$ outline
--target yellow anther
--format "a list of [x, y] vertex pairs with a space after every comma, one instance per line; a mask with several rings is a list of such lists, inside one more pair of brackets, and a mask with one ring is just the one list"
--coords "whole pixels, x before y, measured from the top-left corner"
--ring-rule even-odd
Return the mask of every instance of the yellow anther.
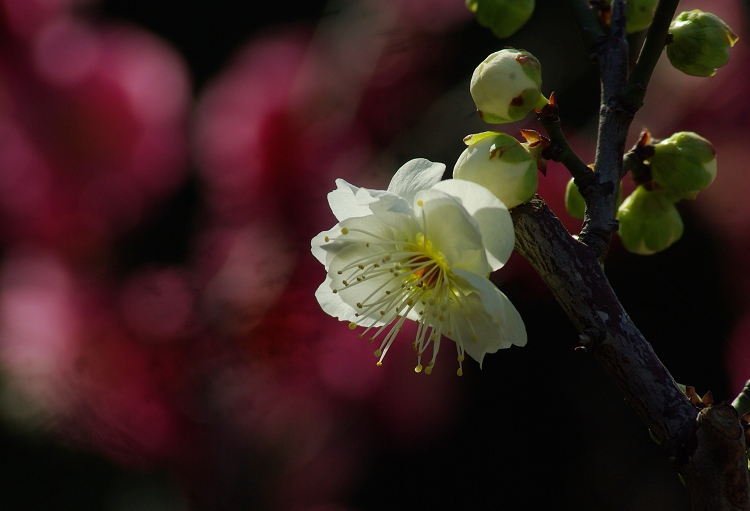
[[349, 285], [347, 281], [346, 280], [342, 280], [342, 282], [344, 286], [348, 286]]
[[361, 339], [363, 338], [363, 334], [359, 333], [361, 334], [358, 334], [358, 338]]
[[379, 349], [377, 349], [376, 351], [375, 349], [374, 356], [379, 357], [382, 355], [382, 351]]
[[363, 307], [362, 303], [359, 302], [356, 304], [358, 308], [363, 308]]
[[417, 203], [417, 204], [419, 207], [423, 207], [424, 206], [424, 202], [422, 200], [418, 200]]
[[365, 265], [359, 264], [358, 267], [360, 270], [364, 270], [365, 267], [363, 266]]
[[357, 324], [353, 322], [350, 322], [348, 326], [348, 327], [350, 330], [354, 330], [357, 326]]
[[418, 364], [414, 369], [416, 373], [420, 373], [421, 372], [423, 368], [421, 364]]
[[457, 358], [458, 362], [463, 362], [465, 359], [464, 355], [459, 355]]
[[330, 240], [328, 236], [325, 236], [324, 238], [325, 242], [329, 242]]
[[381, 365], [382, 367], [382, 362], [380, 361], [379, 360], [376, 364], [376, 366], [380, 367]]
[[338, 292], [338, 290], [337, 289], [333, 289], [332, 291], [334, 294]]
[[458, 368], [457, 373], [456, 371], [457, 376], [462, 376], [463, 374], [463, 372], [462, 368]]
[[345, 235], [348, 234], [349, 231], [348, 228], [345, 227], [341, 229], [341, 233]]
[[425, 374], [429, 375], [430, 374], [431, 374], [433, 367], [432, 365], [428, 365], [425, 369]]
[[378, 312], [380, 312], [380, 315], [384, 316], [386, 313], [387, 312], [382, 310]]

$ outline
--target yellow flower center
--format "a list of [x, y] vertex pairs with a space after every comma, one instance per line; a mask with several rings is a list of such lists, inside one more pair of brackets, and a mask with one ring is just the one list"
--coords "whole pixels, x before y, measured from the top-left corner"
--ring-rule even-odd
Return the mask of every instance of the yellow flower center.
[[[367, 328], [358, 335], [361, 339], [373, 329], [375, 333], [368, 338], [372, 342], [387, 330], [379, 348], [375, 351], [379, 366], [409, 314], [419, 323], [416, 338], [412, 344], [418, 355], [418, 364], [414, 371], [429, 374], [432, 370], [442, 333], [451, 334], [454, 327], [448, 308], [464, 305], [465, 297], [453, 282], [453, 273], [445, 257], [421, 231], [411, 240], [406, 240], [402, 243], [391, 240], [365, 243], [366, 255], [350, 263], [338, 271], [339, 280], [334, 279], [334, 285], [340, 283], [343, 287], [333, 288], [334, 293], [340, 292], [348, 303], [354, 302], [351, 296], [357, 296], [355, 320], [348, 326], [351, 330], [361, 325]], [[430, 344], [434, 345], [432, 361], [424, 369], [421, 363], [422, 354]], [[463, 347], [457, 343], [459, 352], [459, 366], [458, 375], [462, 375]], [[358, 296], [361, 288], [362, 292], [363, 297]]]

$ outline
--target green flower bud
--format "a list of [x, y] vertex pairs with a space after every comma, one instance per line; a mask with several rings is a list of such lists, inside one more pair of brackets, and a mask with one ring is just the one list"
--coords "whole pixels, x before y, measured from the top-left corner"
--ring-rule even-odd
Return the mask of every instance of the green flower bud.
[[672, 202], [659, 191], [650, 191], [639, 185], [631, 195], [627, 197], [618, 210], [617, 217], [620, 223], [620, 227], [618, 232], [624, 246], [628, 251], [643, 255], [649, 255], [666, 249], [682, 236], [684, 228], [680, 214]]
[[537, 165], [537, 154], [513, 137], [504, 133], [486, 132], [469, 136], [464, 139], [468, 147], [461, 155], [455, 165], [452, 178], [471, 181], [486, 187], [504, 203], [509, 209], [530, 200], [536, 192], [538, 184]]
[[739, 38], [726, 23], [714, 14], [697, 10], [682, 12], [671, 23], [669, 32], [672, 36], [672, 40], [667, 46], [667, 56], [674, 67], [689, 75], [698, 76], [712, 76], [716, 74], [718, 68], [726, 64], [729, 59], [729, 50]]
[[659, 0], [628, 0], [626, 4], [626, 33], [633, 33], [638, 32], [648, 28], [652, 22], [655, 10]]
[[572, 177], [567, 184], [565, 194], [565, 206], [568, 214], [574, 218], [583, 219], [585, 210], [585, 202], [576, 185]]
[[[659, 0], [627, 0], [625, 12], [626, 18], [626, 32], [630, 34], [644, 30], [648, 28], [652, 22], [655, 10]], [[608, 14], [611, 7], [611, 0], [607, 0], [604, 5]]]
[[[565, 195], [565, 206], [567, 211], [572, 218], [584, 219], [585, 201], [572, 177], [567, 183]], [[623, 190], [622, 181], [620, 183], [617, 202], [618, 206], [623, 202]]]
[[716, 151], [709, 141], [692, 132], [678, 132], [654, 145], [654, 154], [650, 159], [651, 175], [656, 184], [670, 195], [680, 199], [694, 199], [700, 191], [709, 186], [716, 177], [717, 168]]
[[489, 123], [501, 124], [521, 120], [533, 107], [540, 108], [547, 104], [547, 100], [541, 93], [541, 67], [539, 61], [528, 52], [514, 49], [503, 49], [488, 56], [475, 70], [471, 78], [470, 91], [479, 113], [483, 120]]
[[469, 10], [474, 13], [480, 25], [491, 29], [494, 34], [499, 38], [506, 38], [511, 36], [523, 26], [530, 18], [534, 10], [535, 4], [535, 0], [466, 0], [466, 5]]

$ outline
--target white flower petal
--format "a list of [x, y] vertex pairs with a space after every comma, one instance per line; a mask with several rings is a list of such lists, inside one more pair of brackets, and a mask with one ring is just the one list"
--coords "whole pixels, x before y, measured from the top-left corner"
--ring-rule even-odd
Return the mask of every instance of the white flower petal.
[[400, 210], [403, 206], [402, 202], [394, 203], [388, 200], [384, 200], [371, 204], [370, 208], [374, 215], [379, 221], [395, 230], [398, 235], [397, 239], [401, 242], [409, 240], [414, 240], [414, 238], [421, 228], [409, 206], [409, 214], [402, 213]]
[[508, 347], [512, 345], [523, 346], [527, 343], [527, 335], [524, 322], [512, 302], [489, 280], [457, 268], [454, 272], [456, 276], [465, 280], [470, 285], [463, 291], [477, 293], [486, 312], [490, 315], [497, 326], [497, 330], [502, 339], [500, 348]]
[[337, 220], [341, 221], [347, 218], [365, 216], [371, 214], [367, 205], [362, 205], [357, 198], [357, 194], [361, 189], [341, 179], [336, 180], [337, 189], [328, 193], [328, 201], [332, 211]]
[[486, 188], [473, 182], [457, 179], [449, 179], [436, 184], [432, 189], [441, 191], [458, 199], [466, 210], [477, 222], [487, 254], [487, 258], [493, 272], [498, 269], [507, 262], [514, 248], [515, 236], [512, 219], [506, 206], [491, 192]]
[[411, 160], [403, 165], [392, 178], [387, 190], [402, 197], [411, 203], [416, 193], [422, 190], [428, 189], [441, 180], [446, 168], [444, 164], [440, 163], [435, 163], [423, 158], [419, 158]]
[[419, 192], [416, 197], [417, 215], [421, 221], [425, 236], [432, 243], [433, 249], [443, 254], [451, 267], [466, 269], [479, 275], [486, 276], [491, 270], [486, 258], [486, 254], [477, 222], [471, 217], [463, 206], [454, 198], [440, 191], [431, 189]]
[[332, 241], [331, 240], [338, 236], [340, 232], [339, 224], [336, 224], [333, 228], [327, 231], [323, 231], [314, 237], [311, 241], [311, 251], [318, 261], [321, 262], [328, 270], [327, 259], [327, 255], [328, 251], [323, 247]]
[[324, 282], [317, 288], [315, 295], [323, 311], [331, 316], [343, 321], [356, 321], [355, 311], [351, 306], [345, 303], [337, 293], [333, 293], [331, 286], [332, 282], [330, 278], [326, 278]]

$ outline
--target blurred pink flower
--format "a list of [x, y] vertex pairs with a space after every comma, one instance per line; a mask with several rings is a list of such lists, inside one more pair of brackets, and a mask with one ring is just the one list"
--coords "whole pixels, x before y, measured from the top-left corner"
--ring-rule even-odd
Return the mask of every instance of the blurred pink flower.
[[26, 39], [31, 37], [50, 20], [67, 13], [73, 8], [96, 2], [98, 0], [0, 0], [0, 30], [7, 31], [18, 39]]
[[176, 268], [150, 268], [141, 270], [128, 278], [120, 295], [120, 308], [125, 327], [139, 339], [163, 342], [180, 340], [193, 333], [196, 309], [196, 297], [189, 276], [185, 270]]
[[37, 410], [45, 420], [57, 414], [69, 412], [73, 395], [69, 388], [68, 373], [79, 355], [80, 345], [81, 319], [77, 314], [73, 280], [72, 276], [64, 266], [52, 256], [17, 251], [7, 255], [0, 272], [0, 360], [9, 377], [9, 383], [20, 396], [19, 406], [5, 400], [2, 407], [5, 414], [22, 418], [33, 418]]
[[175, 406], [184, 382], [177, 352], [167, 349], [155, 349], [126, 334], [107, 299], [107, 293], [86, 284], [52, 255], [16, 252], [5, 261], [0, 278], [0, 360], [10, 379], [9, 385], [21, 396], [17, 403], [5, 401], [0, 406], [6, 415], [18, 415], [20, 419], [42, 419], [67, 440], [95, 449], [124, 464], [149, 464], [175, 457], [183, 440], [183, 417]]
[[[43, 254], [10, 251], [0, 277], [0, 359], [11, 380], [53, 421], [61, 435], [127, 466], [161, 464], [176, 468], [181, 477], [196, 479], [207, 494], [217, 490], [204, 481], [206, 471], [241, 470], [211, 463], [248, 463], [266, 485], [258, 491], [287, 509], [321, 508], [341, 498], [364, 470], [373, 440], [425, 446], [446, 432], [453, 422], [461, 391], [452, 366], [428, 376], [413, 374], [413, 353], [396, 349], [384, 367], [376, 367], [371, 347], [322, 312], [313, 296], [321, 277], [307, 241], [331, 222], [326, 196], [337, 177], [380, 188], [396, 167], [377, 154], [411, 123], [418, 110], [432, 99], [431, 78], [423, 74], [438, 63], [434, 33], [468, 14], [449, 2], [404, 2], [398, 17], [384, 2], [370, 2], [373, 18], [346, 18], [315, 31], [288, 28], [251, 41], [201, 95], [193, 118], [191, 151], [199, 172], [201, 209], [184, 266], [147, 264], [134, 270], [113, 269], [111, 241], [149, 219], [148, 213], [184, 182], [189, 154], [185, 123], [191, 99], [185, 66], [171, 48], [136, 28], [90, 24], [69, 14], [72, 0], [32, 0], [22, 9], [22, 0], [0, 0], [2, 6], [13, 4], [0, 23], [20, 27], [13, 37], [0, 38], [0, 205], [0, 238], [9, 245], [43, 247]], [[207, 438], [227, 446], [236, 459], [216, 461], [216, 447]]]
[[200, 311], [208, 323], [217, 331], [234, 338], [249, 334], [262, 320], [290, 283], [291, 275], [297, 263], [297, 256], [287, 236], [270, 221], [240, 228], [218, 227], [203, 234], [198, 241], [195, 273], [201, 286]]
[[173, 50], [153, 36], [132, 27], [96, 27], [76, 19], [61, 16], [40, 28], [29, 43], [16, 51], [0, 45], [0, 113], [0, 165], [9, 171], [0, 174], [0, 216], [3, 220], [0, 235], [7, 241], [25, 240], [60, 249], [70, 255], [81, 256], [136, 225], [150, 208], [183, 181], [187, 167], [186, 117], [189, 99], [187, 74], [183, 63]]

